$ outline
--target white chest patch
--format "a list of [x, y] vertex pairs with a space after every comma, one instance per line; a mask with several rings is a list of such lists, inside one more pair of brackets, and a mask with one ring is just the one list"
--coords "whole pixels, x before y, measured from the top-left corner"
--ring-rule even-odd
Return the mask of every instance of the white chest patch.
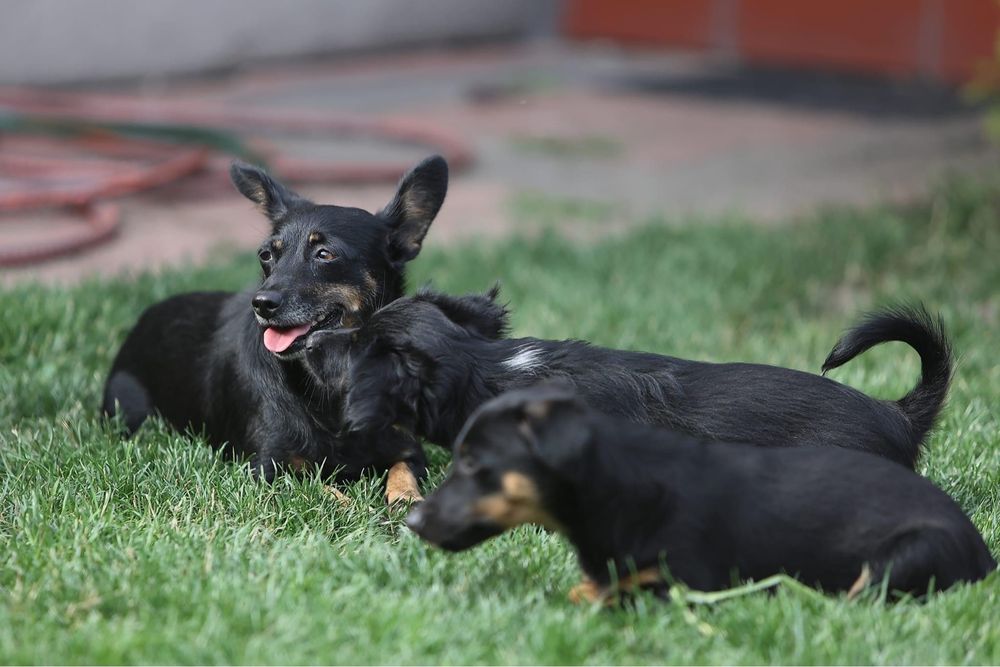
[[524, 371], [530, 371], [542, 367], [542, 350], [528, 345], [520, 347], [513, 356], [503, 361], [502, 365], [511, 370]]

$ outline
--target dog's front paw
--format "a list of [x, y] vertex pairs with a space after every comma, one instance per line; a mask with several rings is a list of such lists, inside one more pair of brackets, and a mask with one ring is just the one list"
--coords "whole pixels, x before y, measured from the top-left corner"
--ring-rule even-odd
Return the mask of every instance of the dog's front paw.
[[859, 577], [855, 581], [847, 592], [847, 599], [852, 600], [859, 596], [872, 582], [872, 574], [869, 566], [866, 562], [862, 567]]
[[269, 458], [263, 458], [255, 456], [250, 460], [250, 473], [255, 479], [263, 481], [269, 484], [275, 480], [277, 473], [277, 466], [273, 459]]
[[392, 505], [401, 504], [410, 505], [421, 502], [424, 500], [423, 496], [418, 492], [409, 491], [397, 494], [387, 491], [387, 504]]
[[351, 506], [351, 498], [331, 485], [324, 485], [323, 490], [335, 499], [341, 506], [346, 507]]
[[386, 484], [386, 496], [388, 505], [394, 505], [398, 503], [412, 504], [423, 500], [416, 478], [408, 464], [403, 461], [395, 464], [389, 469]]
[[607, 596], [606, 591], [588, 577], [584, 577], [582, 581], [571, 589], [568, 594], [569, 601], [574, 604], [592, 604], [606, 601]]

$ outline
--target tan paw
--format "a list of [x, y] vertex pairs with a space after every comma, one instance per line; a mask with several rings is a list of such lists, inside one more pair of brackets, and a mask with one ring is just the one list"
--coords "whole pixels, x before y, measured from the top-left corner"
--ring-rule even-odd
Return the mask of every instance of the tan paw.
[[867, 563], [863, 566], [859, 576], [851, 586], [847, 593], [847, 599], [852, 600], [858, 596], [871, 582], [871, 571]]
[[416, 479], [406, 462], [400, 462], [393, 465], [388, 472], [386, 484], [386, 496], [388, 504], [405, 503], [410, 504], [424, 500]]
[[604, 601], [606, 594], [593, 580], [585, 577], [582, 581], [571, 589], [568, 594], [569, 601], [574, 604], [591, 604]]
[[342, 506], [346, 507], [352, 504], [350, 499], [347, 495], [330, 485], [324, 485], [324, 491], [331, 496]]

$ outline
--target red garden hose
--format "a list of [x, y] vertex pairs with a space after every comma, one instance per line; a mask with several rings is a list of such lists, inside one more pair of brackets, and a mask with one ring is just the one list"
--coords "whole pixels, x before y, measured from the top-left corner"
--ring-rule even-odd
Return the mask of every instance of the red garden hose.
[[117, 232], [121, 218], [119, 206], [113, 203], [92, 202], [87, 204], [70, 208], [83, 218], [84, 225], [43, 243], [25, 243], [10, 247], [0, 247], [0, 266], [15, 266], [28, 264], [84, 250], [100, 244], [109, 239]]
[[82, 219], [82, 225], [62, 231], [49, 231], [44, 241], [22, 242], [0, 246], [0, 266], [8, 267], [29, 264], [87, 249], [113, 238], [121, 222], [120, 208], [106, 199], [161, 186], [202, 169], [207, 162], [209, 152], [201, 148], [175, 147], [105, 134], [101, 137], [62, 138], [18, 136], [0, 139], [0, 212], [8, 213], [39, 209], [61, 209]]
[[[199, 141], [205, 130], [233, 134], [240, 138], [268, 132], [328, 136], [359, 136], [421, 146], [445, 156], [453, 170], [461, 170], [471, 164], [471, 152], [464, 140], [423, 125], [396, 121], [302, 113], [235, 110], [222, 106], [161, 101], [152, 106], [148, 101], [120, 96], [66, 93], [19, 88], [0, 88], [0, 110], [43, 122], [68, 124], [80, 131], [71, 136], [0, 134], [0, 213], [40, 208], [68, 208], [84, 217], [84, 227], [30, 246], [0, 247], [0, 266], [22, 265], [57, 257], [102, 243], [113, 236], [120, 221], [118, 207], [100, 202], [167, 184], [205, 168], [218, 167], [209, 159], [213, 151], [233, 152], [227, 145]], [[269, 167], [287, 181], [356, 184], [396, 181], [409, 166], [409, 162], [337, 163], [297, 159], [265, 146], [263, 152]], [[162, 127], [176, 128], [179, 140], [172, 143], [129, 133], [130, 124], [147, 130]], [[186, 130], [201, 131], [194, 139], [184, 135]]]

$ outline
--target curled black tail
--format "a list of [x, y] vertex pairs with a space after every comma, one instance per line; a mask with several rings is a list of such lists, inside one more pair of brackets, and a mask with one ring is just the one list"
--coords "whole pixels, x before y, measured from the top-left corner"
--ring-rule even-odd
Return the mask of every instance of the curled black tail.
[[823, 373], [840, 366], [874, 346], [887, 341], [901, 341], [913, 347], [921, 357], [922, 372], [920, 382], [897, 402], [910, 424], [915, 459], [924, 438], [933, 427], [945, 401], [951, 378], [953, 364], [951, 347], [941, 318], [932, 316], [920, 305], [892, 307], [867, 315], [862, 322], [849, 331], [838, 341], [823, 364]]

